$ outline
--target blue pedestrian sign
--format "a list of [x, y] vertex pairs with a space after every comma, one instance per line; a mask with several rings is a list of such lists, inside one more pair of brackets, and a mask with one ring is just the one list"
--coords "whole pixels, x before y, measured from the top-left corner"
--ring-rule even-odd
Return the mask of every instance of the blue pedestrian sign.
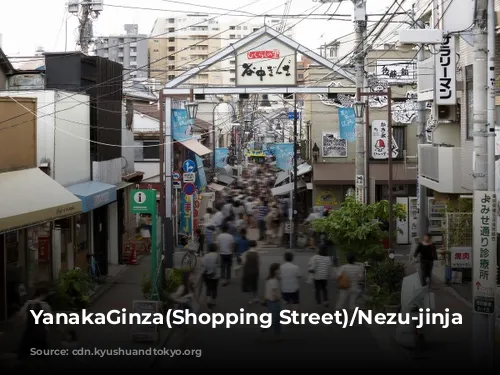
[[183, 164], [183, 171], [189, 173], [194, 172], [195, 170], [195, 164], [192, 159], [187, 159]]
[[[292, 112], [288, 112], [288, 120], [294, 120], [294, 113], [295, 113], [293, 110]], [[301, 117], [301, 113], [299, 112], [297, 112], [297, 119], [298, 121]]]
[[175, 180], [180, 180], [180, 176], [181, 177], [179, 173], [178, 172], [174, 172], [172, 175], [172, 178]]

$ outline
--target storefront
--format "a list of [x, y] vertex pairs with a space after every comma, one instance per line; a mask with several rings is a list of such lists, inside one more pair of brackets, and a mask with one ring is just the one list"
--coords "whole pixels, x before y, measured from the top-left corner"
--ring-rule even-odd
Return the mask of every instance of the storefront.
[[54, 248], [59, 246], [54, 240], [54, 221], [71, 217], [80, 213], [82, 209], [82, 204], [81, 200], [47, 175], [38, 168], [34, 168], [0, 174], [0, 212], [0, 253], [4, 254], [0, 262], [0, 320], [5, 319], [17, 311], [37, 285], [50, 281], [58, 275], [60, 270], [61, 258], [60, 254], [54, 254]]
[[[118, 213], [116, 206], [109, 208], [117, 199], [117, 193], [116, 186], [100, 182], [90, 181], [81, 184], [73, 185], [68, 188], [74, 195], [81, 199], [82, 205], [82, 214], [79, 218], [79, 227], [75, 227], [75, 235], [78, 231], [81, 243], [87, 242], [87, 246], [85, 246], [75, 254], [75, 265], [83, 269], [87, 268], [86, 258], [88, 253], [94, 255], [101, 274], [105, 275], [107, 274], [109, 258], [108, 250], [110, 243], [118, 243], [118, 231], [110, 229], [118, 226]], [[87, 225], [87, 230], [81, 229]]]

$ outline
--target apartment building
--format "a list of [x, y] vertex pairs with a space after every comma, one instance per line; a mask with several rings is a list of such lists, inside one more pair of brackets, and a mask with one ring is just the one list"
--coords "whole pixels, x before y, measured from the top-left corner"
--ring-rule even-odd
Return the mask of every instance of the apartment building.
[[124, 24], [125, 34], [114, 36], [103, 36], [99, 38], [96, 43], [96, 55], [122, 64], [124, 69], [125, 79], [134, 78], [148, 78], [148, 37], [144, 34], [139, 34], [138, 25], [134, 24]]
[[[183, 16], [167, 18], [158, 18], [153, 26], [149, 43], [149, 77], [165, 82], [198, 65], [214, 53], [247, 36], [265, 25], [276, 28], [280, 27], [281, 19], [268, 18], [266, 21], [242, 23], [242, 19], [215, 19], [205, 14], [187, 14]], [[191, 84], [199, 85], [222, 86], [233, 85], [235, 81], [235, 57], [225, 60], [200, 73], [194, 78], [190, 80]], [[284, 32], [288, 37], [293, 38], [293, 30]]]
[[[427, 133], [427, 144], [419, 146], [419, 182], [434, 193], [438, 199], [454, 198], [461, 195], [472, 194], [473, 188], [473, 72], [473, 47], [471, 38], [466, 36], [462, 37], [452, 36], [448, 42], [456, 52], [456, 103], [452, 105], [442, 105], [436, 102], [435, 83], [434, 75], [424, 74], [430, 70], [436, 74], [441, 74], [436, 58], [432, 57], [422, 63], [419, 68], [419, 97], [426, 98], [432, 105], [433, 110], [432, 119], [428, 122]], [[445, 31], [450, 29], [457, 20], [453, 11], [440, 16], [438, 7], [430, 7], [427, 11], [418, 15], [423, 22], [434, 25], [436, 18], [440, 20], [438, 27]], [[500, 93], [496, 92], [496, 106], [497, 119], [500, 108]], [[500, 60], [498, 54], [495, 67], [498, 83]], [[500, 0], [495, 0], [495, 7], [497, 15], [500, 8]], [[497, 51], [500, 44], [500, 38], [497, 34], [496, 39]]]

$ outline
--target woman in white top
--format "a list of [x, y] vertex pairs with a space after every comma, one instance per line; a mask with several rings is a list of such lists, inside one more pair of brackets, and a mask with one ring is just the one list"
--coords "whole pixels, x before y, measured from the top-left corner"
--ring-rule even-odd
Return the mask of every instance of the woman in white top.
[[337, 273], [339, 278], [342, 274], [347, 279], [349, 284], [348, 288], [344, 289], [339, 289], [339, 294], [337, 303], [336, 308], [338, 310], [343, 308], [348, 301], [348, 309], [354, 310], [356, 302], [356, 300], [360, 293], [359, 285], [363, 277], [364, 270], [361, 266], [355, 263], [356, 260], [354, 255], [350, 254], [347, 257], [348, 264], [346, 264], [340, 267]]
[[265, 287], [265, 297], [268, 309], [272, 316], [272, 326], [274, 330], [275, 335], [279, 336], [281, 333], [280, 314], [282, 309], [281, 299], [280, 276], [280, 264], [276, 263], [272, 263], [269, 270], [269, 275]]
[[309, 272], [311, 273], [314, 280], [315, 294], [317, 304], [319, 305], [323, 302], [324, 306], [328, 308], [328, 289], [327, 287], [331, 272], [332, 268], [332, 262], [328, 255], [326, 246], [322, 246], [317, 254], [312, 257], [309, 263]]
[[221, 265], [220, 256], [217, 252], [217, 247], [214, 243], [208, 244], [207, 250], [208, 250], [207, 254], [203, 257], [202, 264], [204, 268], [203, 275], [206, 288], [207, 307], [211, 308], [215, 307], [216, 303], [217, 293], [218, 286], [221, 273]]

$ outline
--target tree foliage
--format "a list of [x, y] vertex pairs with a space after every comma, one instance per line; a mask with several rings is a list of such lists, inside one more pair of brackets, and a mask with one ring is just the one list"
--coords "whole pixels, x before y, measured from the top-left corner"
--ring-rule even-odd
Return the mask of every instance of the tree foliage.
[[[331, 211], [328, 217], [318, 219], [313, 222], [313, 227], [315, 231], [325, 233], [342, 251], [351, 253], [355, 255], [359, 261], [378, 261], [385, 259], [385, 251], [381, 241], [389, 236], [388, 232], [384, 230], [384, 223], [388, 222], [389, 212], [389, 204], [386, 200], [368, 205], [364, 205], [351, 196], [347, 196], [341, 205], [340, 209]], [[405, 207], [400, 204], [393, 204], [393, 216], [394, 220], [406, 218], [406, 214]]]

